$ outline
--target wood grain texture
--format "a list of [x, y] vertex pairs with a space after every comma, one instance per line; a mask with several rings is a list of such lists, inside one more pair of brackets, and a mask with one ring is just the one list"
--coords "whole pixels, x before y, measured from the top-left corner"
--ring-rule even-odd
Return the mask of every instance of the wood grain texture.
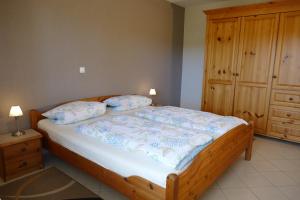
[[26, 130], [26, 135], [21, 136], [17, 137], [12, 137], [10, 133], [2, 135], [2, 138], [5, 139], [0, 147], [0, 174], [4, 181], [6, 181], [20, 176], [33, 171], [39, 169], [43, 168], [43, 161], [42, 154], [41, 141], [42, 135], [36, 131], [31, 129], [32, 130]]
[[274, 89], [272, 90], [271, 99], [271, 104], [274, 105], [278, 105], [285, 106], [289, 107], [300, 108], [300, 91], [282, 90], [278, 90]]
[[[211, 144], [196, 156], [192, 163], [188, 168], [178, 175], [174, 174], [170, 174], [167, 178], [166, 182], [167, 182], [166, 188], [163, 188], [142, 177], [135, 176], [127, 177], [123, 177], [108, 169], [106, 169], [87, 159], [75, 153], [52, 141], [46, 132], [38, 128], [37, 124], [39, 120], [43, 119], [40, 112], [33, 110], [30, 113], [32, 126], [44, 136], [44, 145], [54, 154], [64, 160], [86, 172], [97, 179], [120, 192], [131, 199], [144, 199], [148, 200], [165, 199], [170, 200], [193, 199], [196, 197], [200, 197], [203, 193], [230, 165], [233, 162], [245, 151], [247, 151], [246, 159], [251, 159], [253, 128], [251, 121], [248, 126], [244, 125], [239, 126], [233, 129], [221, 137]], [[104, 98], [92, 98], [101, 101], [108, 98], [107, 96]]]
[[[232, 18], [232, 19], [212, 20], [208, 22], [207, 46], [206, 63], [206, 67], [205, 72], [206, 76], [205, 80], [205, 91], [204, 110], [207, 111], [223, 115], [229, 115], [232, 113], [233, 107], [232, 103], [234, 95], [234, 80], [233, 74], [236, 70], [236, 58], [239, 36], [240, 19]], [[224, 106], [225, 103], [228, 106]]]
[[250, 113], [256, 119], [255, 130], [257, 132], [266, 133], [268, 114], [269, 102], [271, 89], [272, 77], [275, 55], [277, 36], [279, 18], [279, 14], [270, 14], [268, 15], [263, 15], [243, 17], [241, 25], [240, 41], [237, 71], [235, 90], [234, 111], [234, 116], [242, 117], [244, 112]]
[[[300, 0], [286, 0], [252, 5], [218, 9], [206, 11], [208, 22], [207, 30], [206, 65], [204, 88], [205, 93], [202, 102], [202, 108], [207, 111], [219, 114], [234, 115], [249, 120], [255, 120], [255, 133], [292, 141], [299, 142], [299, 132], [298, 121], [289, 119], [284, 117], [273, 117], [274, 110], [269, 112], [271, 106], [281, 106], [281, 113], [291, 115], [289, 108], [296, 108], [296, 113], [300, 107], [300, 59], [299, 55], [300, 49]], [[240, 25], [235, 27], [238, 30], [231, 30], [232, 33], [237, 31], [236, 37], [239, 43], [238, 47], [234, 46], [229, 46], [223, 50], [221, 45], [218, 46], [211, 42], [212, 38], [221, 39], [226, 36], [226, 31], [220, 31], [220, 35], [215, 34], [221, 28], [215, 28], [217, 31], [213, 31], [212, 24], [215, 22], [225, 22], [232, 20], [240, 21]], [[236, 64], [236, 68], [233, 68], [233, 76], [231, 80], [227, 78], [221, 78], [222, 71], [217, 68], [213, 63], [223, 63], [228, 64], [228, 60]], [[221, 58], [224, 54], [227, 59]], [[297, 116], [294, 111], [292, 116]], [[238, 55], [232, 53], [238, 51]]]
[[25, 141], [28, 141], [41, 138], [42, 136], [42, 135], [32, 129], [27, 129], [29, 130], [25, 130], [25, 134], [21, 136], [17, 137], [12, 136], [11, 133], [0, 134], [0, 147], [3, 147], [12, 145], [21, 143]]
[[300, 58], [299, 54], [300, 50], [300, 11], [292, 12], [282, 13], [280, 19], [280, 24], [278, 42], [277, 54], [275, 67], [274, 74], [273, 88], [276, 89], [297, 90], [300, 91]]
[[217, 19], [228, 18], [237, 17], [248, 16], [259, 15], [275, 13], [286, 12], [300, 10], [300, 1], [298, 0], [275, 0], [267, 3], [263, 3], [250, 5], [241, 6], [233, 7], [222, 8], [203, 11], [208, 15], [208, 19]]

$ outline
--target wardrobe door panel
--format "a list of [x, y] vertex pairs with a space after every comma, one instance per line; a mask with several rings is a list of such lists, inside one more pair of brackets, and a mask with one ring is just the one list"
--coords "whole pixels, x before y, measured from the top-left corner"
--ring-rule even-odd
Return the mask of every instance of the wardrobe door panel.
[[218, 20], [213, 20], [209, 22], [209, 27], [208, 50], [209, 53], [207, 57], [207, 75], [210, 80], [215, 80], [232, 81], [233, 79], [232, 74], [235, 69], [236, 64], [235, 53], [237, 46], [239, 30], [239, 21], [236, 17], [232, 19]]
[[[236, 78], [232, 76], [236, 69], [236, 56], [237, 52], [239, 35], [240, 27], [240, 19], [236, 18], [229, 19], [213, 20], [208, 21], [207, 40], [206, 64], [206, 68], [205, 72], [206, 76], [205, 86], [204, 109], [206, 111], [212, 112], [224, 115], [232, 115], [233, 108], [234, 84]], [[228, 103], [230, 106], [226, 108], [221, 108], [220, 99], [221, 99]], [[212, 87], [216, 88], [214, 91], [210, 88]], [[227, 93], [221, 96], [225, 90]], [[213, 98], [214, 96], [218, 96], [218, 98]]]
[[275, 53], [275, 49], [277, 36], [277, 26], [279, 18], [278, 14], [270, 14], [268, 15], [262, 15], [246, 17], [243, 18], [241, 24], [241, 30], [238, 65], [237, 69], [237, 73], [235, 97], [234, 115], [245, 118], [252, 116], [256, 121], [255, 129], [259, 132], [265, 132], [267, 125], [268, 107], [270, 95], [273, 69]]
[[206, 107], [206, 111], [207, 111], [222, 115], [230, 115], [232, 112], [233, 106], [232, 101], [233, 103], [233, 89], [232, 85], [228, 84], [208, 84], [207, 87], [207, 101], [209, 102]]
[[277, 53], [276, 63], [274, 72], [274, 76], [273, 87], [277, 89], [300, 90], [300, 46], [300, 11], [295, 11], [297, 12], [282, 13], [280, 19], [279, 38], [278, 42], [279, 42]]
[[262, 88], [254, 86], [244, 85], [239, 85], [235, 98], [239, 100], [235, 103], [235, 116], [237, 116], [245, 119], [246, 120], [256, 119], [255, 127], [257, 132], [261, 133], [265, 132], [266, 125], [267, 123], [267, 119], [268, 113], [265, 112], [266, 108], [265, 102], [267, 98], [266, 93], [267, 95], [267, 88], [263, 87]]

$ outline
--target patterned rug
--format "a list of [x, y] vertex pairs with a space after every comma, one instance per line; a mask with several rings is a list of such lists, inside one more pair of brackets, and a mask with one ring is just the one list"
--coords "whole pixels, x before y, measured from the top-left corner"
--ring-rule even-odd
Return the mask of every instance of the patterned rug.
[[59, 170], [53, 167], [51, 167], [43, 171], [17, 180], [0, 186], [0, 200], [38, 200], [100, 200], [104, 199], [100, 198], [95, 194]]

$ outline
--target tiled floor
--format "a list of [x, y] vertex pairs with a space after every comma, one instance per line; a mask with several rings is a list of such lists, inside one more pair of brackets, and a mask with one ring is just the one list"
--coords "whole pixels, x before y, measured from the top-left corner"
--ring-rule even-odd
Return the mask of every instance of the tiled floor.
[[[244, 160], [243, 156], [211, 187], [201, 199], [202, 200], [300, 200], [300, 145], [267, 138], [257, 137], [254, 143], [253, 159], [249, 162]], [[102, 197], [106, 200], [117, 200], [126, 199], [125, 197], [108, 187], [100, 183], [92, 177], [89, 176], [60, 160], [54, 157], [48, 155], [46, 158], [46, 166], [55, 166], [63, 171]]]

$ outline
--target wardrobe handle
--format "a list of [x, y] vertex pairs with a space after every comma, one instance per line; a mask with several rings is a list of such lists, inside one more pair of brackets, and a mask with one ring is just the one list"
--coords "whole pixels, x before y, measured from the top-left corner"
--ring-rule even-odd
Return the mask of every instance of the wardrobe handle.
[[272, 78], [275, 79], [278, 77], [275, 75], [273, 75]]
[[236, 76], [239, 76], [239, 73], [236, 73]]

